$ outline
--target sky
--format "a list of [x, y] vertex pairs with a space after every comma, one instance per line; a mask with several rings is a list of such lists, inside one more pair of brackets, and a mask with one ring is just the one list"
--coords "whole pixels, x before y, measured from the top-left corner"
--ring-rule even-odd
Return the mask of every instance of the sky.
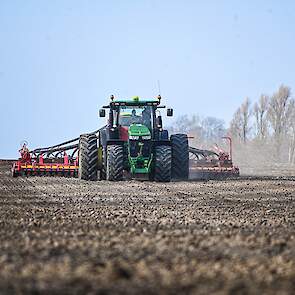
[[[184, 114], [195, 114], [220, 118], [228, 125], [234, 112], [247, 96], [254, 102], [262, 93], [272, 94], [282, 83], [295, 89], [295, 1], [280, 1], [228, 1], [118, 0], [93, 1], [56, 0], [46, 1], [0, 0], [0, 158], [17, 158], [20, 142], [27, 140], [30, 148], [52, 145], [97, 129], [105, 122], [97, 117], [100, 106], [107, 104], [110, 95], [120, 98], [138, 96], [142, 98], [157, 97], [159, 80], [163, 104], [174, 108], [175, 117]], [[173, 118], [163, 118], [166, 125], [172, 124]]]

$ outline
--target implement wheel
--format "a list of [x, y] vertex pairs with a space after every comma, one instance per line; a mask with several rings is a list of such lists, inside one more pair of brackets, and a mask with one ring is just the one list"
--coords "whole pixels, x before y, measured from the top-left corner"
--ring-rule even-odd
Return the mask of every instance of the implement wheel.
[[110, 181], [119, 181], [123, 180], [124, 160], [124, 153], [123, 146], [119, 145], [111, 145], [107, 147], [107, 156], [106, 175], [106, 179]]
[[186, 134], [175, 134], [170, 137], [172, 149], [172, 178], [178, 180], [187, 180], [189, 176], [189, 150], [188, 139]]
[[155, 149], [155, 155], [154, 176], [154, 180], [160, 182], [170, 182], [171, 180], [171, 147], [169, 146], [157, 146]]
[[98, 160], [97, 137], [95, 134], [84, 134], [80, 136], [79, 145], [79, 168], [78, 175], [79, 179], [88, 180], [93, 180], [91, 181], [97, 180]]

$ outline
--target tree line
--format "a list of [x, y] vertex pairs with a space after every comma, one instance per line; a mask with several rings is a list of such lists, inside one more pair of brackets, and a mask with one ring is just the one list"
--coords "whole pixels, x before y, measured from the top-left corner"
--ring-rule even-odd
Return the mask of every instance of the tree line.
[[253, 103], [252, 104], [248, 96], [233, 115], [228, 132], [232, 137], [236, 145], [240, 147], [247, 146], [260, 147], [260, 151], [267, 150], [270, 155], [268, 157], [280, 162], [287, 162], [294, 165], [295, 159], [295, 100], [291, 97], [291, 88], [282, 84], [277, 91], [270, 95], [266, 94], [261, 94], [258, 100]]
[[247, 96], [235, 112], [230, 123], [229, 128], [226, 128], [224, 120], [209, 116], [203, 118], [197, 115], [183, 115], [177, 118], [172, 125], [168, 128], [171, 133], [185, 133], [192, 137], [190, 141], [193, 146], [210, 148], [215, 142], [221, 146], [225, 143], [220, 139], [226, 135], [231, 136], [233, 140], [236, 159], [241, 162], [251, 160], [256, 163], [274, 161], [281, 163], [295, 164], [295, 100], [292, 96], [290, 87], [282, 85], [272, 94], [261, 94], [259, 98], [252, 103]]
[[203, 118], [198, 115], [191, 115], [193, 116], [186, 115], [182, 115], [176, 119], [172, 125], [168, 129], [170, 134], [177, 133], [183, 133], [187, 134], [192, 138], [190, 142], [195, 146], [200, 147], [207, 147], [215, 143], [220, 142], [221, 137], [226, 135], [227, 131], [225, 127], [225, 123], [223, 120], [213, 117], [209, 116]]

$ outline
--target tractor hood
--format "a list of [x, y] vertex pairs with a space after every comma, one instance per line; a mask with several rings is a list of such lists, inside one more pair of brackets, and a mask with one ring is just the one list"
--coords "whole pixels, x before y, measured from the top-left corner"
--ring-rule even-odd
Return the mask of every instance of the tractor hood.
[[[140, 124], [133, 124], [129, 126], [128, 132], [129, 138], [133, 139], [137, 139], [142, 136], [146, 137], [150, 137], [147, 139], [150, 139], [151, 134], [149, 129], [144, 125]], [[137, 137], [138, 138], [133, 138], [133, 137]]]

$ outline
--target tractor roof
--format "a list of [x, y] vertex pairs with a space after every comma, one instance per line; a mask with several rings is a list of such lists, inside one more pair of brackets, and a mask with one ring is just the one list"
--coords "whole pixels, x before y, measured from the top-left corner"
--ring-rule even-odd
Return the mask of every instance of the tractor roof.
[[112, 106], [126, 105], [127, 106], [146, 106], [144, 105], [158, 106], [160, 103], [160, 99], [140, 99], [139, 97], [135, 97], [131, 99], [113, 99], [110, 104]]

